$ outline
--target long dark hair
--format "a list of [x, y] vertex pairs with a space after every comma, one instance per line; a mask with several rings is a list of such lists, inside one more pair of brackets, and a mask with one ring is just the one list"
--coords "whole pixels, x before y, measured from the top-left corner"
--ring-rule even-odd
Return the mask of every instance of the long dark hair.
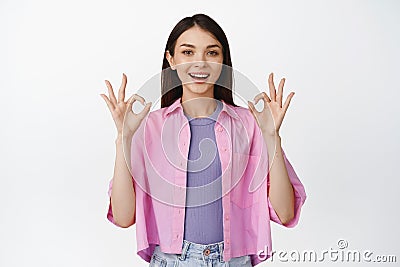
[[[196, 14], [191, 17], [186, 17], [177, 23], [170, 34], [165, 48], [162, 67], [161, 82], [161, 108], [170, 106], [177, 99], [182, 96], [183, 90], [181, 82], [176, 71], [177, 70], [171, 70], [168, 60], [166, 58], [166, 51], [168, 50], [173, 57], [177, 39], [178, 39], [181, 34], [190, 28], [196, 25], [200, 27], [200, 28], [209, 32], [221, 43], [223, 56], [223, 67], [219, 78], [214, 85], [214, 99], [222, 100], [226, 103], [234, 106], [238, 106], [233, 102], [232, 91], [232, 86], [233, 82], [232, 75], [232, 65], [229, 46], [227, 38], [221, 27], [210, 17], [204, 14]], [[224, 82], [219, 82], [221, 80]]]

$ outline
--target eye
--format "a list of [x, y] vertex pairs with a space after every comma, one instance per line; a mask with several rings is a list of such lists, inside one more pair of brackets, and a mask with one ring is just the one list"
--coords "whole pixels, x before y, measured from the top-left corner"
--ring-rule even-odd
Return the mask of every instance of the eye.
[[213, 56], [217, 56], [219, 53], [216, 51], [209, 51], [209, 53]]
[[190, 50], [184, 50], [182, 53], [186, 55], [191, 55], [189, 54], [193, 52]]

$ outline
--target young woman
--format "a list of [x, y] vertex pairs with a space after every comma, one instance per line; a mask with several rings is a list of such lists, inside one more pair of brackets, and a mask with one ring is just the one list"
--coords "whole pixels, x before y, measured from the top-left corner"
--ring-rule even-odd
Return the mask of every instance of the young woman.
[[[111, 112], [118, 131], [114, 175], [109, 184], [109, 194], [110, 200], [107, 217], [111, 222], [120, 227], [128, 227], [136, 223], [137, 254], [153, 266], [254, 266], [272, 256], [270, 220], [286, 227], [294, 227], [298, 222], [301, 208], [306, 198], [305, 190], [282, 148], [279, 130], [294, 92], [290, 93], [282, 106], [284, 79], [282, 79], [276, 93], [272, 72], [269, 76], [270, 97], [264, 92], [255, 96], [254, 103], [248, 102], [249, 109], [233, 103], [232, 90], [232, 66], [228, 41], [221, 27], [207, 15], [197, 14], [183, 19], [174, 27], [167, 41], [163, 62], [161, 108], [150, 112], [151, 103], [146, 103], [144, 98], [136, 93], [125, 102], [125, 90], [127, 79], [124, 73], [117, 98], [110, 83], [106, 81], [110, 97], [101, 94]], [[137, 100], [145, 106], [139, 114], [132, 113], [132, 105]], [[253, 106], [260, 100], [264, 100], [264, 109], [260, 112]]]

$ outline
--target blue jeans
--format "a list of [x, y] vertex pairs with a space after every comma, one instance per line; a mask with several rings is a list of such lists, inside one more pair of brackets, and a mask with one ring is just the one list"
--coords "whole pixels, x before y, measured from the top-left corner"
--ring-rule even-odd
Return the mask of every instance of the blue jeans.
[[223, 241], [212, 244], [199, 244], [185, 240], [184, 239], [182, 246], [182, 254], [175, 254], [165, 253], [161, 251], [159, 245], [156, 245], [153, 255], [152, 255], [149, 267], [201, 267], [199, 266], [208, 267], [224, 267], [228, 266], [235, 267], [243, 266], [247, 267], [251, 267], [250, 255], [246, 255], [239, 257], [232, 258], [227, 262], [222, 259], [224, 243]]

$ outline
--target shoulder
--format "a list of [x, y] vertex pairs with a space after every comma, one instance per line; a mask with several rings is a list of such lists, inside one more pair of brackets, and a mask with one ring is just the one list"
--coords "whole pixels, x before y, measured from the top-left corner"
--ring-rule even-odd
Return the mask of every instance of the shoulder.
[[231, 106], [230, 104], [230, 108], [238, 115], [239, 119], [239, 123], [241, 123], [245, 125], [249, 130], [253, 128], [256, 124], [255, 118], [254, 117], [250, 110], [248, 108], [241, 106]]
[[161, 108], [150, 111], [145, 118], [146, 121], [149, 122], [156, 123], [160, 123], [165, 119], [167, 112], [167, 108], [169, 107], [163, 107], [165, 108]]
[[167, 107], [160, 108], [150, 111], [148, 115], [149, 119], [154, 120], [162, 120], [166, 119], [167, 116], [169, 112], [173, 112], [176, 108], [175, 107], [172, 111], [168, 105]]
[[235, 106], [229, 105], [238, 115], [243, 117], [244, 116], [252, 115], [249, 109], [245, 107], [241, 106]]

